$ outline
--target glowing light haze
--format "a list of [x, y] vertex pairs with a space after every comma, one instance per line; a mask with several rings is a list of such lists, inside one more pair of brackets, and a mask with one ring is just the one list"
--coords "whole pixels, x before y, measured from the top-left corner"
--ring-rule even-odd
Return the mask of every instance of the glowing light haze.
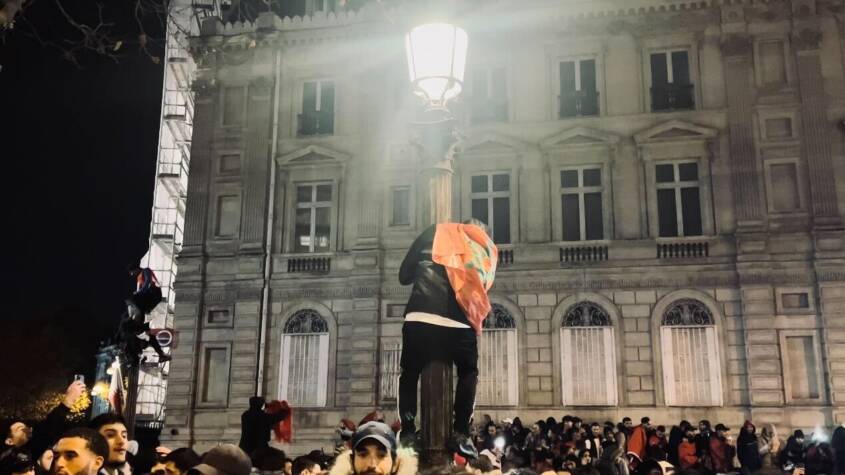
[[443, 104], [459, 95], [462, 90], [469, 37], [463, 29], [444, 23], [430, 23], [415, 27], [406, 36], [406, 46], [410, 80], [415, 86], [415, 92], [433, 104]]

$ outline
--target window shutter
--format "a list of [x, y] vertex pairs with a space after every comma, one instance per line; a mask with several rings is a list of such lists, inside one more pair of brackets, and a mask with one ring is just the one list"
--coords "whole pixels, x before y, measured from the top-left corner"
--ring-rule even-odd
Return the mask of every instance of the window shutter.
[[319, 350], [318, 376], [316, 400], [317, 400], [317, 406], [322, 407], [326, 406], [327, 392], [327, 383], [329, 348], [329, 334], [322, 334], [318, 336], [319, 342], [318, 346]]
[[560, 86], [561, 94], [570, 93], [576, 91], [575, 66], [575, 62], [571, 61], [560, 62]]
[[716, 334], [716, 328], [712, 326], [705, 329], [705, 338], [706, 338], [709, 372], [709, 380], [711, 392], [711, 398], [710, 396], [711, 405], [722, 406], [722, 393], [720, 356], [719, 355]]
[[615, 349], [612, 327], [566, 327], [561, 329], [561, 342], [563, 397], [563, 405], [615, 405], [617, 401], [616, 390]]
[[279, 400], [289, 400], [288, 389], [290, 367], [291, 337], [290, 335], [283, 335], [282, 343], [281, 362], [280, 389]]
[[319, 127], [320, 133], [334, 133], [335, 95], [335, 84], [332, 82], [323, 82], [321, 85], [320, 104], [319, 119]]
[[676, 405], [675, 390], [674, 357], [675, 359], [672, 336], [672, 328], [668, 327], [661, 327], [661, 349], [663, 366], [664, 394], [665, 402], [667, 406], [672, 406]]
[[587, 60], [583, 60], [579, 62], [580, 66], [580, 76], [581, 90], [584, 91], [595, 92], [597, 88], [596, 83], [596, 63], [594, 59]]
[[514, 405], [518, 404], [518, 392], [519, 382], [518, 380], [517, 333], [515, 329], [506, 332], [507, 336], [507, 360], [508, 382], [507, 380], [508, 392], [507, 403], [510, 405]]
[[305, 114], [316, 111], [317, 82], [305, 82], [303, 88], [302, 112]]
[[563, 404], [566, 405], [574, 399], [573, 369], [573, 349], [570, 340], [575, 340], [570, 336], [571, 332], [564, 328], [561, 328], [560, 338], [562, 378], [562, 383], [563, 389], [562, 393], [563, 399]]
[[615, 366], [616, 357], [615, 352], [616, 345], [614, 339], [614, 331], [612, 327], [602, 328], [604, 335], [605, 373], [607, 382], [606, 391], [606, 401], [607, 405], [617, 405], [617, 372]]
[[652, 86], [655, 87], [662, 86], [668, 84], [668, 74], [666, 54], [662, 52], [658, 53], [654, 53], [650, 55], [651, 70]]
[[686, 51], [676, 51], [671, 53], [672, 61], [673, 83], [679, 85], [689, 85], [690, 83], [689, 65], [688, 54]]

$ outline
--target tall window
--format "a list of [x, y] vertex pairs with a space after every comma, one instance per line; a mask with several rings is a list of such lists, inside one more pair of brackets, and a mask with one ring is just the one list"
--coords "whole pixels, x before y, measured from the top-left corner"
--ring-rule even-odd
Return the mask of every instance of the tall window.
[[759, 56], [758, 60], [759, 74], [761, 85], [777, 85], [786, 83], [786, 73], [784, 47], [783, 41], [779, 40], [771, 40], [758, 43], [758, 50]]
[[329, 335], [328, 323], [316, 310], [307, 309], [299, 311], [292, 315], [285, 325], [282, 336], [281, 367], [279, 399], [288, 401], [291, 405], [303, 407], [323, 407], [326, 403], [328, 371]]
[[217, 211], [215, 231], [215, 235], [219, 237], [234, 237], [238, 234], [239, 228], [241, 205], [239, 195], [223, 195], [218, 197], [217, 204]]
[[604, 309], [592, 302], [582, 301], [571, 306], [564, 316], [560, 337], [563, 405], [615, 405], [617, 401], [614, 333], [610, 317]]
[[563, 226], [563, 241], [599, 240], [604, 239], [603, 221], [602, 196], [603, 189], [601, 168], [592, 166], [561, 170], [560, 175], [562, 220]]
[[485, 223], [488, 227], [495, 243], [500, 244], [509, 244], [511, 239], [510, 220], [510, 174], [506, 173], [492, 173], [494, 174], [475, 175], [471, 177], [471, 197], [472, 217]]
[[297, 185], [296, 190], [296, 219], [294, 237], [294, 252], [329, 252], [331, 236], [332, 184], [310, 184], [308, 185]]
[[488, 122], [507, 121], [508, 117], [507, 76], [507, 71], [503, 66], [493, 68], [479, 68], [473, 71], [472, 78], [472, 96], [470, 100], [472, 122], [476, 124]]
[[659, 231], [659, 237], [696, 236], [702, 235], [702, 217], [698, 163], [694, 162], [678, 162], [672, 163], [656, 164], [655, 169]]
[[310, 81], [303, 84], [302, 112], [299, 116], [299, 135], [317, 135], [334, 134], [335, 85], [333, 81]]
[[402, 345], [400, 341], [392, 341], [383, 344], [381, 352], [380, 377], [381, 386], [380, 391], [382, 401], [396, 401], [398, 396], [398, 382], [401, 372], [400, 361]]
[[403, 226], [410, 225], [410, 187], [394, 187], [392, 190], [392, 209], [391, 226]]
[[694, 109], [694, 91], [690, 73], [689, 56], [687, 50], [671, 50], [667, 51], [655, 52], [650, 55], [652, 111], [661, 111], [681, 109]]
[[476, 396], [476, 403], [480, 405], [516, 405], [518, 400], [518, 375], [517, 332], [514, 318], [502, 305], [493, 303], [490, 315], [484, 321], [482, 334], [479, 340], [479, 351], [478, 366], [479, 372]]
[[683, 299], [675, 302], [668, 307], [662, 316], [661, 333], [663, 373], [666, 404], [670, 406], [718, 406], [722, 405], [721, 367], [714, 319], [708, 308], [700, 301], [692, 299]]
[[559, 101], [559, 117], [563, 118], [570, 117], [598, 115], [599, 111], [596, 75], [596, 59], [582, 59], [571, 61], [564, 61], [559, 64], [560, 92]]

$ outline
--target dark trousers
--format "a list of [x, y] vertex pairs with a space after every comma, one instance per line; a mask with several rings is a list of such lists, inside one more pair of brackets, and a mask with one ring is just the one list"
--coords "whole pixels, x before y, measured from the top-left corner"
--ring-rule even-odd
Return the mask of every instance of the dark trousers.
[[416, 429], [414, 421], [417, 409], [417, 386], [421, 372], [430, 361], [439, 360], [456, 364], [458, 377], [454, 403], [454, 431], [465, 435], [469, 434], [469, 423], [473, 412], [478, 375], [477, 362], [478, 358], [477, 339], [475, 332], [471, 329], [450, 328], [418, 322], [405, 322], [403, 328], [403, 345], [400, 363], [401, 369], [399, 384], [399, 409], [403, 432], [414, 433]]

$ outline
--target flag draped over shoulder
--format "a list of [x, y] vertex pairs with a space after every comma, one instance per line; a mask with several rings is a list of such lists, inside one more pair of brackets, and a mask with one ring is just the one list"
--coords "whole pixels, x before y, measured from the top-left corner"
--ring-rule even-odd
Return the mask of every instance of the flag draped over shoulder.
[[493, 284], [498, 260], [498, 250], [494, 243], [480, 227], [471, 224], [443, 223], [437, 225], [434, 240], [432, 252], [433, 261], [445, 267], [451, 286], [455, 293], [458, 304], [460, 305], [476, 334], [480, 335], [483, 321], [490, 312], [491, 307], [487, 293]]
[[126, 395], [123, 380], [122, 370], [119, 364], [117, 364], [112, 367], [112, 372], [108, 395], [108, 400], [113, 412], [119, 414], [123, 413]]
[[292, 443], [293, 431], [292, 424], [293, 416], [292, 409], [286, 400], [281, 401], [275, 400], [266, 404], [265, 411], [269, 414], [277, 414], [280, 412], [284, 412], [288, 415], [282, 420], [275, 424], [272, 428], [275, 440], [278, 442]]

